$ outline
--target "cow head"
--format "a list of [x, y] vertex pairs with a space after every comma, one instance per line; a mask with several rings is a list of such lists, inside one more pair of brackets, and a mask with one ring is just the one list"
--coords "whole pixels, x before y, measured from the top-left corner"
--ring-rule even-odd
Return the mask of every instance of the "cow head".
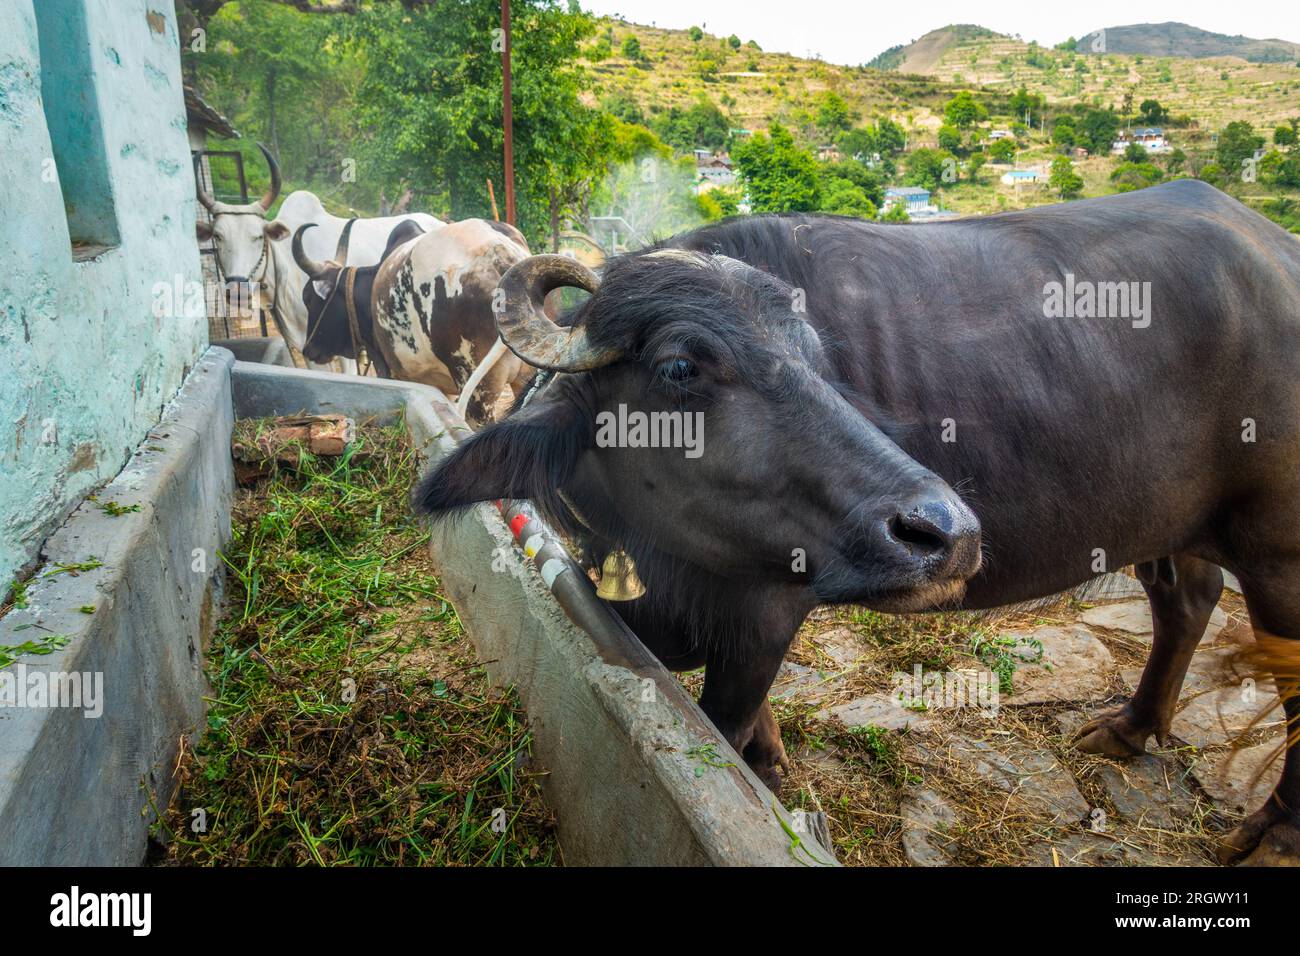
[[[303, 351], [304, 357], [313, 362], [325, 362], [336, 356], [357, 358], [348, 318], [344, 270], [347, 260], [350, 235], [355, 219], [350, 219], [343, 229], [332, 260], [322, 263], [310, 258], [303, 249], [302, 238], [306, 229], [315, 227], [316, 223], [307, 223], [299, 227], [294, 234], [291, 248], [295, 262], [310, 278], [303, 288], [302, 299], [308, 315], [307, 333]], [[397, 246], [423, 233], [423, 229], [413, 220], [404, 220], [392, 230], [379, 264], [354, 268], [352, 295], [360, 332], [368, 342], [372, 337], [373, 327], [371, 296], [378, 268]]]
[[[828, 382], [829, 365], [817, 332], [795, 308], [794, 290], [778, 279], [732, 258], [665, 249], [610, 260], [601, 279], [566, 256], [534, 256], [512, 267], [500, 283], [499, 329], [506, 344], [525, 362], [560, 373], [528, 404], [466, 440], [425, 478], [415, 495], [418, 508], [437, 516], [495, 498], [528, 498], [561, 525], [578, 523], [642, 561], [648, 553], [661, 554], [729, 578], [803, 583], [819, 601], [861, 603], [888, 611], [920, 610], [954, 600], [980, 565], [980, 524], [946, 482], [908, 456]], [[555, 325], [540, 308], [548, 292], [568, 285], [592, 292], [570, 328]], [[687, 446], [688, 427], [699, 447]]]
[[261, 281], [266, 272], [267, 260], [271, 253], [269, 243], [289, 236], [288, 226], [276, 221], [267, 221], [266, 216], [281, 190], [281, 177], [278, 165], [266, 146], [258, 144], [269, 165], [271, 180], [269, 187], [259, 201], [246, 204], [231, 204], [220, 202], [205, 190], [200, 182], [196, 182], [197, 199], [212, 216], [211, 223], [197, 223], [197, 234], [200, 241], [213, 240], [217, 262], [225, 277], [232, 308], [246, 309], [251, 293], [250, 281]]

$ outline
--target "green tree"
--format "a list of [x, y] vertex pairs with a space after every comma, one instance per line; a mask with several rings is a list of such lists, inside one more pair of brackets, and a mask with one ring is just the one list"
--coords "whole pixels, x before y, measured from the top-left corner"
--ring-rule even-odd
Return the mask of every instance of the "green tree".
[[705, 95], [701, 95], [686, 109], [674, 105], [651, 121], [651, 129], [663, 140], [679, 150], [687, 151], [697, 148], [718, 149], [724, 146], [729, 139], [731, 126], [730, 121], [714, 102]]
[[953, 125], [943, 124], [937, 132], [937, 141], [940, 148], [955, 153], [960, 151], [962, 147], [962, 134], [960, 129]]
[[820, 211], [832, 214], [852, 216], [869, 219], [874, 219], [876, 215], [876, 207], [861, 188], [846, 179], [833, 177], [826, 180], [821, 195]]
[[702, 40], [704, 35], [703, 31], [697, 26], [692, 26], [689, 28], [688, 35], [693, 42], [698, 42]]
[[900, 202], [896, 202], [879, 217], [882, 222], [905, 223], [910, 221], [910, 217], [904, 204]]
[[1073, 164], [1068, 157], [1058, 156], [1053, 161], [1050, 168], [1049, 185], [1056, 190], [1062, 198], [1069, 198], [1078, 194], [1084, 186], [1084, 181], [1074, 169]]
[[1148, 157], [1148, 152], [1140, 143], [1132, 142], [1127, 145], [1123, 154], [1124, 160], [1131, 163], [1142, 163], [1147, 161]]
[[833, 91], [827, 90], [819, 94], [815, 102], [815, 124], [821, 134], [832, 138], [837, 134], [850, 130], [858, 116], [841, 96]]
[[734, 50], [738, 50], [741, 48], [742, 44], [738, 36], [732, 34], [727, 39], [728, 45]]
[[1280, 125], [1274, 129], [1274, 144], [1280, 147], [1294, 147], [1297, 143], [1297, 129], [1294, 121], [1289, 125]]
[[1161, 125], [1168, 120], [1168, 112], [1159, 102], [1153, 99], [1145, 99], [1139, 106], [1140, 117], [1145, 124], [1149, 126]]
[[860, 190], [873, 205], [879, 206], [883, 198], [884, 178], [880, 171], [874, 170], [855, 160], [850, 159], [819, 164], [819, 172], [825, 189], [831, 179], [839, 179], [850, 183]]
[[784, 127], [774, 124], [768, 134], [758, 133], [737, 145], [732, 152], [732, 157], [740, 177], [746, 188], [753, 212], [817, 211], [821, 204], [821, 190], [817, 162], [811, 153], [799, 147]]
[[999, 163], [1013, 162], [1017, 149], [1017, 145], [1015, 140], [1009, 137], [1005, 137], [994, 141], [988, 146], [987, 151], [990, 160]]
[[[446, 213], [457, 219], [489, 214], [486, 180], [502, 183], [502, 79], [500, 53], [487, 41], [499, 24], [500, 8], [498, 0], [440, 0], [436, 7], [409, 9], [385, 2], [363, 7], [344, 22], [342, 42], [363, 44], [366, 68], [356, 90], [361, 121], [373, 130], [380, 168], [409, 175], [417, 195], [444, 197]], [[516, 0], [512, 6], [514, 142], [519, 225], [532, 242], [555, 241], [564, 218], [585, 219], [586, 201], [606, 172], [614, 150], [615, 119], [583, 104], [591, 81], [581, 62], [581, 47], [596, 32], [593, 18], [546, 0]]]
[[1030, 125], [1040, 124], [1042, 120], [1042, 112], [1045, 105], [1045, 100], [1041, 95], [1029, 93], [1025, 87], [1021, 86], [1009, 99], [1008, 108], [1015, 120]]
[[629, 60], [638, 61], [642, 59], [642, 49], [638, 38], [634, 35], [628, 35], [623, 41], [621, 47], [622, 55]]
[[915, 150], [908, 154], [905, 161], [906, 173], [904, 180], [908, 185], [922, 186], [936, 192], [945, 185], [956, 182], [957, 161], [952, 154], [944, 150], [923, 147]]
[[[219, 3], [205, 11], [202, 22], [186, 11], [191, 22], [205, 24], [207, 49], [201, 53], [182, 43], [183, 70], [200, 94], [229, 118], [244, 136], [225, 147], [242, 152], [251, 194], [259, 196], [267, 182], [267, 169], [255, 143], [266, 142], [279, 161], [287, 185], [282, 196], [297, 188], [311, 188], [334, 208], [377, 209], [385, 189], [390, 196], [401, 192], [400, 177], [381, 177], [371, 157], [371, 144], [358, 117], [354, 89], [363, 68], [363, 57], [353, 48], [333, 43], [339, 23], [349, 17], [308, 16], [269, 0], [245, 0], [241, 3]], [[238, 187], [232, 174], [227, 182], [224, 174], [233, 167], [213, 162], [217, 193], [230, 194]], [[358, 169], [369, 175], [343, 176], [347, 167]]]
[[969, 127], [988, 118], [987, 109], [975, 99], [969, 91], [961, 91], [946, 103], [944, 109], [944, 116], [948, 123], [962, 129]]
[[1111, 174], [1110, 178], [1120, 193], [1148, 187], [1157, 183], [1163, 178], [1163, 173], [1158, 167], [1151, 163], [1136, 163], [1126, 162], [1119, 165]]
[[971, 155], [967, 160], [968, 178], [972, 184], [978, 184], [979, 180], [979, 174], [986, 161], [985, 154], [978, 152]]
[[1066, 115], [1057, 118], [1053, 125], [1052, 132], [1052, 143], [1064, 149], [1069, 149], [1075, 145], [1077, 135], [1073, 117]]
[[1227, 124], [1220, 134], [1216, 151], [1216, 157], [1219, 165], [1226, 171], [1227, 175], [1235, 177], [1240, 175], [1245, 164], [1264, 143], [1264, 138], [1254, 133], [1252, 124], [1246, 121], [1234, 121]]
[[1104, 156], [1109, 153], [1119, 127], [1119, 118], [1113, 111], [1094, 109], [1087, 112], [1077, 125], [1078, 135], [1075, 142], [1082, 142], [1094, 156]]

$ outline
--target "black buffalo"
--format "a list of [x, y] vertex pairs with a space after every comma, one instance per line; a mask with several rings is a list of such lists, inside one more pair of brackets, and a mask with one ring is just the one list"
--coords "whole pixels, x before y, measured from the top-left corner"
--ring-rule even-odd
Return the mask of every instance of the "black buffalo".
[[[786, 759], [766, 695], [797, 627], [818, 602], [854, 602], [887, 611], [991, 607], [1042, 597], [1085, 583], [1101, 569], [1135, 564], [1154, 610], [1154, 649], [1133, 699], [1084, 728], [1078, 745], [1089, 751], [1131, 756], [1168, 733], [1178, 691], [1229, 569], [1240, 579], [1256, 632], [1279, 646], [1294, 675], [1300, 619], [1300, 242], [1207, 184], [1183, 181], [1134, 193], [942, 224], [895, 226], [808, 215], [741, 218], [679, 236], [657, 249], [612, 259], [600, 279], [565, 258], [533, 256], [505, 276], [501, 335], [525, 362], [559, 371], [527, 406], [467, 440], [421, 482], [416, 503], [435, 516], [498, 497], [526, 498], [599, 557], [617, 546], [631, 553], [649, 593], [618, 608], [643, 641], [671, 668], [706, 666], [702, 708], [758, 773], [773, 781]], [[1291, 746], [1276, 796], [1225, 840], [1224, 859], [1300, 863], [1300, 754]], [[703, 455], [662, 447], [601, 447], [596, 417], [619, 408], [703, 414]], [[567, 284], [592, 291], [571, 332], [551, 324], [537, 307], [548, 290]], [[1294, 729], [1300, 701], [1290, 694], [1285, 709]]]

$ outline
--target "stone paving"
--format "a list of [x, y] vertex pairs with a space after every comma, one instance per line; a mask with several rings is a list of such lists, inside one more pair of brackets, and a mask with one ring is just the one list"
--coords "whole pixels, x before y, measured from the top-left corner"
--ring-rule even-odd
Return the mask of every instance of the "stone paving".
[[[1125, 701], [1135, 688], [1152, 639], [1151, 611], [1139, 584], [1128, 575], [1109, 575], [1075, 601], [1065, 600], [1038, 615], [1032, 611], [989, 624], [1002, 648], [1017, 648], [1008, 692], [977, 716], [971, 708], [902, 706], [873, 658], [873, 643], [828, 609], [817, 612], [798, 643], [797, 660], [785, 663], [772, 692], [777, 707], [808, 704], [814, 726], [887, 735], [909, 768], [906, 783], [897, 788], [896, 813], [877, 812], [890, 826], [873, 823], [869, 834], [891, 831], [907, 863], [918, 866], [1002, 863], [1049, 865], [1213, 865], [1214, 839], [1263, 802], [1280, 774], [1280, 761], [1270, 761], [1284, 738], [1280, 708], [1258, 720], [1277, 692], [1270, 681], [1252, 679], [1238, 657], [1239, 642], [1250, 633], [1240, 595], [1227, 589], [1188, 672], [1167, 748], [1149, 740], [1147, 754], [1125, 762], [1081, 753], [1071, 746], [1074, 732], [1094, 715]], [[793, 753], [796, 785], [802, 766], [833, 777], [844, 764], [833, 748], [804, 747]], [[836, 841], [855, 836], [856, 815], [827, 807]]]

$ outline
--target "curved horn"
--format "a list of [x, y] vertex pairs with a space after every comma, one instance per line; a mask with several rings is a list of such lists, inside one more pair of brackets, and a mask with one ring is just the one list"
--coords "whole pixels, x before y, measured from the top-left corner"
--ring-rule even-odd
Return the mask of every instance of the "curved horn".
[[312, 280], [319, 280], [329, 268], [328, 264], [320, 263], [308, 257], [302, 247], [302, 235], [307, 228], [315, 227], [316, 223], [306, 223], [295, 231], [292, 242], [292, 251], [295, 262]]
[[213, 212], [217, 202], [213, 196], [205, 189], [202, 183], [202, 171], [200, 167], [195, 178], [197, 199], [210, 213]]
[[508, 347], [522, 360], [532, 366], [556, 371], [573, 372], [593, 369], [615, 362], [621, 354], [617, 349], [597, 349], [589, 343], [586, 329], [579, 326], [564, 328], [551, 321], [541, 308], [547, 294], [558, 288], [574, 286], [595, 294], [600, 280], [590, 269], [573, 259], [562, 255], [547, 254], [532, 256], [512, 266], [497, 284], [504, 297], [501, 309], [495, 315], [499, 334]]
[[356, 222], [356, 218], [352, 218], [347, 221], [341, 233], [336, 249], [334, 260], [339, 266], [345, 266], [347, 263], [348, 247], [350, 239], [350, 233], [354, 223]]
[[268, 164], [271, 178], [270, 184], [266, 192], [260, 200], [260, 204], [265, 212], [269, 212], [281, 190], [281, 174], [278, 164], [267, 147], [259, 141], [257, 145], [263, 154]]

